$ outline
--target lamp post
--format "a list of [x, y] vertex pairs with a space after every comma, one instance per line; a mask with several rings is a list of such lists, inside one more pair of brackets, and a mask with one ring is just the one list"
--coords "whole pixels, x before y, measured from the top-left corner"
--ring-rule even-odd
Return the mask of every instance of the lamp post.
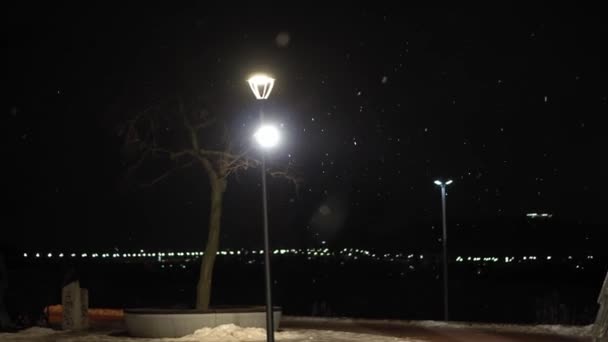
[[448, 268], [447, 245], [447, 234], [446, 211], [446, 186], [451, 184], [454, 181], [450, 180], [443, 182], [435, 179], [434, 183], [441, 187], [442, 209], [442, 215], [443, 237], [442, 241], [443, 243], [443, 276], [444, 308], [444, 321], [448, 321]]
[[[265, 278], [266, 302], [266, 320], [267, 342], [274, 342], [274, 320], [272, 302], [270, 256], [268, 220], [267, 199], [266, 172], [265, 151], [262, 151], [262, 161], [261, 165], [262, 179], [263, 222], [264, 242]], [[264, 124], [264, 114], [262, 109], [260, 109], [260, 127], [253, 136], [263, 150], [269, 149], [277, 145], [279, 141], [279, 133], [275, 126]], [[255, 97], [259, 100], [264, 100], [268, 99], [274, 85], [274, 79], [266, 75], [260, 74], [256, 74], [247, 80]]]

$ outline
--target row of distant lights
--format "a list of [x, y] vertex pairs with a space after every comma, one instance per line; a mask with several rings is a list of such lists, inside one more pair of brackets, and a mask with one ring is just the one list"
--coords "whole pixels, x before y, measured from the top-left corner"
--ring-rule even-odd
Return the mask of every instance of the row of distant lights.
[[[551, 256], [540, 257], [534, 256], [524, 256], [519, 258], [511, 256], [499, 257], [474, 257], [470, 256], [466, 257], [459, 256], [456, 258], [456, 262], [466, 262], [464, 261], [471, 262], [498, 262], [502, 260], [506, 263], [510, 263], [518, 261], [530, 261], [545, 260], [549, 261], [554, 258]], [[588, 260], [593, 260], [595, 256], [591, 255], [587, 255], [586, 258]], [[573, 260], [573, 256], [568, 256], [567, 259], [569, 260]]]
[[[273, 251], [273, 255], [295, 255], [320, 256], [334, 256], [338, 255], [352, 257], [356, 259], [361, 256], [376, 259], [387, 259], [391, 261], [398, 259], [420, 260], [425, 259], [423, 255], [408, 254], [398, 253], [394, 254], [388, 253], [380, 255], [374, 254], [369, 251], [361, 249], [345, 248], [336, 253], [326, 248], [322, 249], [278, 249]], [[60, 253], [55, 256], [62, 258], [67, 257], [74, 258], [78, 257], [85, 258], [153, 258], [176, 257], [199, 257], [204, 255], [204, 252], [164, 252], [152, 253], [141, 250], [137, 253], [74, 253], [68, 254]], [[523, 261], [552, 260], [552, 256], [539, 257], [535, 256], [525, 256], [517, 258], [512, 256], [500, 257], [457, 256], [455, 262], [495, 262], [503, 261], [507, 263], [518, 261]], [[243, 251], [239, 250], [235, 251], [230, 250], [228, 251], [218, 251], [216, 255], [229, 255], [258, 254], [263, 255], [265, 251], [261, 250]], [[41, 258], [44, 254], [36, 253], [31, 255], [36, 258]], [[587, 255], [586, 260], [594, 260], [594, 255]], [[49, 253], [45, 256], [52, 259], [55, 255], [53, 253]], [[27, 253], [23, 253], [24, 259], [31, 256]], [[572, 260], [573, 256], [567, 256], [568, 260]]]
[[[141, 250], [137, 253], [70, 253], [72, 254], [62, 253], [56, 254], [58, 258], [70, 257], [74, 258], [79, 256], [82, 258], [135, 258], [179, 257], [190, 256], [196, 257], [203, 256], [205, 252], [192, 251], [194, 252], [147, 252]], [[299, 255], [330, 256], [335, 256], [336, 252], [332, 252], [327, 248], [322, 249], [309, 249], [305, 250], [299, 249], [279, 249], [272, 251], [275, 255], [279, 254], [282, 255], [286, 254]], [[339, 255], [346, 255], [350, 256], [363, 255], [376, 258], [376, 254], [373, 254], [366, 250], [360, 249], [350, 249], [346, 248], [338, 252]], [[218, 251], [216, 255], [228, 255], [257, 254], [264, 254], [264, 250], [243, 251], [239, 250], [236, 251], [231, 250], [227, 251]], [[33, 256], [37, 258], [43, 257], [41, 253], [34, 253]], [[55, 256], [52, 252], [45, 255], [51, 259]], [[29, 253], [23, 253], [24, 259], [29, 257]], [[385, 257], [390, 257], [390, 254], [385, 254]], [[424, 257], [420, 255], [421, 260]]]

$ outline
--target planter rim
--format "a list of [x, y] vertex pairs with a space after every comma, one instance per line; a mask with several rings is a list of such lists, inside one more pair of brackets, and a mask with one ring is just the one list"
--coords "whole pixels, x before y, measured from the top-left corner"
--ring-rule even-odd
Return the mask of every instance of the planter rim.
[[[140, 308], [124, 309], [124, 314], [152, 315], [163, 314], [201, 314], [224, 313], [239, 313], [262, 312], [266, 311], [266, 306], [217, 306], [207, 309], [209, 310], [189, 309], [156, 308]], [[282, 308], [278, 306], [273, 306], [273, 311], [282, 311]]]

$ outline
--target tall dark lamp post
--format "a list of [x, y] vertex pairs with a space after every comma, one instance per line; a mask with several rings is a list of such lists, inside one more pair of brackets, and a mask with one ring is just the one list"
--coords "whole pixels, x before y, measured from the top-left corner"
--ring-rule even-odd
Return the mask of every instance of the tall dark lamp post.
[[[266, 150], [274, 147], [278, 144], [280, 136], [277, 128], [264, 122], [264, 114], [262, 108], [260, 108], [260, 126], [254, 135], [255, 140], [262, 149], [262, 161], [261, 165], [262, 183], [263, 217], [264, 245], [265, 275], [266, 299], [266, 320], [267, 342], [274, 342], [274, 320], [272, 302], [270, 255], [268, 220], [267, 197], [266, 172]], [[267, 75], [257, 74], [248, 79], [249, 85], [257, 100], [266, 100], [270, 96], [275, 80]]]
[[434, 183], [441, 187], [442, 209], [442, 215], [443, 237], [442, 241], [443, 243], [443, 276], [444, 308], [444, 321], [448, 321], [448, 268], [447, 245], [447, 234], [446, 211], [446, 189], [447, 185], [449, 185], [454, 181], [450, 180], [443, 182], [435, 179]]

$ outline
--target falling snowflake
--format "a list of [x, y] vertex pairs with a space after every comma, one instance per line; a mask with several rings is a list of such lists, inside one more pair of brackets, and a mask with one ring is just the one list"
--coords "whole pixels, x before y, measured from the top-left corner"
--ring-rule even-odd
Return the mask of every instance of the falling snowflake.
[[281, 32], [276, 36], [275, 40], [275, 44], [276, 43], [278, 47], [287, 47], [289, 44], [290, 40], [290, 36], [288, 32]]

